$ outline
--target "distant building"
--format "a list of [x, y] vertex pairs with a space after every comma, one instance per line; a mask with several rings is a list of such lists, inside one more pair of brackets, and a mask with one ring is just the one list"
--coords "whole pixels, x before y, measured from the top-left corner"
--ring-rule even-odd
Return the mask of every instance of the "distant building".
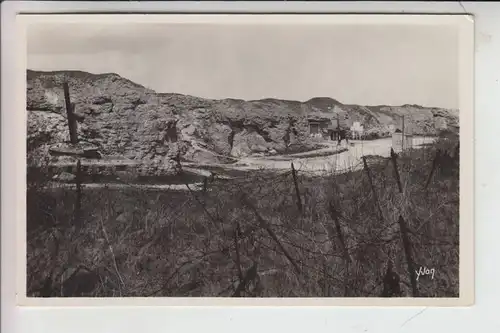
[[327, 112], [318, 111], [309, 113], [307, 118], [309, 123], [309, 132], [311, 137], [318, 138], [325, 140], [337, 141], [340, 138], [346, 138], [349, 131], [350, 125], [349, 127], [350, 120], [346, 112], [337, 106], [332, 107], [329, 107]]
[[318, 138], [326, 140], [333, 140], [332, 131], [333, 133], [333, 128], [332, 123], [330, 119], [309, 119], [309, 130], [310, 136], [314, 138]]
[[308, 118], [309, 126], [309, 133], [311, 137], [315, 138], [319, 138], [325, 140], [337, 141], [339, 137], [344, 135], [347, 130], [345, 127], [338, 124], [336, 119], [323, 118], [313, 117]]
[[364, 131], [364, 127], [359, 123], [361, 122], [354, 122], [352, 126], [350, 128], [351, 133], [351, 137], [354, 139], [360, 139], [363, 137]]
[[322, 122], [314, 121], [309, 121], [310, 136], [311, 135], [315, 135], [320, 133], [321, 123]]

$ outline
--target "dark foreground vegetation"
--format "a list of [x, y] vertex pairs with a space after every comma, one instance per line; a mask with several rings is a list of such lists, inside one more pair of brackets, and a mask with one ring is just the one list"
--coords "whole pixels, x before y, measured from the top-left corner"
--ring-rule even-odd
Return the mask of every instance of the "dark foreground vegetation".
[[[102, 189], [82, 192], [80, 196], [74, 190], [61, 188], [45, 191], [43, 177], [30, 177], [27, 196], [27, 296], [44, 297], [212, 296], [273, 297], [377, 297], [385, 296], [459, 297], [459, 168], [457, 152], [458, 137], [448, 137], [431, 146], [374, 162], [366, 161], [366, 167], [362, 170], [323, 177], [310, 177], [298, 170], [273, 174], [249, 173], [230, 180], [216, 179], [207, 183], [206, 191], [145, 191], [135, 187], [125, 190]], [[435, 269], [435, 276], [416, 276], [411, 272], [421, 268]]]

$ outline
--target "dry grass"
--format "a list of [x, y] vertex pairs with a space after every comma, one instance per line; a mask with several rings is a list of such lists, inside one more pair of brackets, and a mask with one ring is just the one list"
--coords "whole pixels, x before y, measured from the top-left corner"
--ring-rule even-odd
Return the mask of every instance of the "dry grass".
[[[74, 192], [62, 188], [50, 193], [41, 190], [41, 180], [28, 186], [28, 296], [64, 297], [69, 296], [222, 296], [275, 297], [380, 297], [383, 289], [383, 279], [389, 260], [401, 280], [402, 296], [411, 296], [411, 286], [398, 221], [400, 214], [407, 223], [416, 267], [436, 268], [434, 279], [420, 275], [418, 286], [421, 297], [458, 297], [459, 239], [459, 180], [457, 166], [452, 164], [435, 172], [428, 188], [424, 188], [437, 148], [452, 150], [457, 141], [449, 139], [398, 158], [398, 167], [404, 193], [399, 193], [392, 164], [386, 160], [370, 167], [378, 200], [374, 198], [368, 179], [364, 170], [325, 177], [307, 177], [297, 169], [297, 191], [291, 171], [273, 175], [251, 173], [233, 180], [216, 180], [209, 184], [206, 192], [176, 192], [142, 191], [135, 188], [125, 191], [107, 189], [84, 192], [82, 204], [83, 215], [79, 223], [73, 222]], [[297, 192], [300, 197], [300, 211], [297, 203]]]

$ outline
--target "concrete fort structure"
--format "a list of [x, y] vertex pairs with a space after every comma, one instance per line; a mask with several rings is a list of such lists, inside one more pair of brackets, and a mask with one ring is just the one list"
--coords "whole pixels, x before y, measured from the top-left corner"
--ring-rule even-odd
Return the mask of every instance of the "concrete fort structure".
[[350, 128], [350, 119], [346, 114], [337, 112], [328, 113], [326, 112], [316, 112], [308, 114], [309, 132], [311, 137], [328, 141], [337, 141], [340, 139], [345, 139], [348, 135]]

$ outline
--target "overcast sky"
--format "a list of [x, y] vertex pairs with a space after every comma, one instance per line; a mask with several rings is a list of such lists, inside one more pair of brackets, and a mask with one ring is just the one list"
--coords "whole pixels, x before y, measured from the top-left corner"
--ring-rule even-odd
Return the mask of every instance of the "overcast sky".
[[230, 26], [174, 24], [111, 24], [107, 25], [69, 24], [60, 25], [44, 23], [28, 28], [28, 68], [36, 70], [81, 70], [93, 73], [113, 72], [159, 92], [172, 92], [211, 98], [240, 98], [245, 99], [278, 98], [304, 101], [314, 97], [332, 97], [344, 103], [368, 105], [390, 105], [417, 104], [428, 106], [458, 108], [458, 34], [456, 28], [441, 26], [409, 26], [351, 25], [323, 27], [319, 26]]

